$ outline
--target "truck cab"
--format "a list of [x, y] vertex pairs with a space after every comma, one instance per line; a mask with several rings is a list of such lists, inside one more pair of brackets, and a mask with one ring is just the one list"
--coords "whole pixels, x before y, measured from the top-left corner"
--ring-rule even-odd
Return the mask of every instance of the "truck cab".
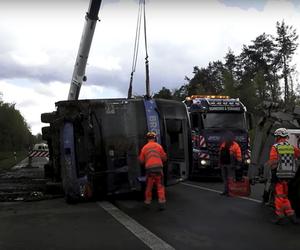
[[195, 95], [190, 97], [186, 98], [185, 102], [187, 106], [190, 118], [192, 132], [193, 158], [193, 163], [190, 172], [190, 178], [206, 176], [220, 176], [219, 155], [219, 150], [221, 141], [224, 135], [227, 131], [231, 131], [234, 136], [234, 140], [239, 143], [242, 151], [242, 156], [243, 168], [246, 172], [250, 163], [250, 141], [248, 132], [250, 128], [247, 117], [246, 108], [239, 99], [234, 99], [227, 96], [209, 96]]

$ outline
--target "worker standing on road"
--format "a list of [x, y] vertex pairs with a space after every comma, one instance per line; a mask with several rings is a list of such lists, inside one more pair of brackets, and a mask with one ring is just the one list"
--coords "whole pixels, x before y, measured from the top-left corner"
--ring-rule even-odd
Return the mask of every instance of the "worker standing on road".
[[156, 142], [156, 132], [148, 132], [146, 136], [148, 141], [148, 142], [142, 149], [139, 158], [141, 163], [145, 165], [146, 175], [146, 183], [145, 200], [145, 204], [148, 208], [150, 206], [152, 199], [152, 193], [153, 185], [155, 184], [157, 188], [158, 198], [160, 209], [163, 210], [165, 209], [166, 198], [165, 197], [165, 190], [163, 182], [163, 163], [166, 162], [167, 158], [166, 154], [164, 150], [161, 145]]
[[297, 221], [294, 210], [292, 208], [290, 202], [288, 198], [288, 182], [295, 176], [296, 172], [296, 166], [295, 159], [300, 157], [300, 149], [288, 143], [288, 131], [284, 128], [278, 128], [274, 133], [276, 143], [273, 145], [270, 151], [268, 164], [272, 170], [272, 179], [275, 183], [275, 210], [276, 218], [273, 222], [277, 224], [281, 224], [286, 215], [293, 223], [297, 224]]
[[235, 172], [238, 165], [239, 167], [242, 160], [241, 151], [241, 149], [239, 145], [235, 140], [234, 142], [234, 136], [230, 131], [226, 132], [220, 147], [219, 164], [221, 168], [222, 176], [224, 184], [224, 191], [220, 194], [228, 196], [229, 191], [228, 188], [228, 178], [231, 177], [235, 177], [236, 173]]

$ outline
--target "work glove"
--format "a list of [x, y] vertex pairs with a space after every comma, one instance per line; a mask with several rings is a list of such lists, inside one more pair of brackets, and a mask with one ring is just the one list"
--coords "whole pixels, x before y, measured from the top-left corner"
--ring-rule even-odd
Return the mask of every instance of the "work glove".
[[249, 179], [250, 185], [254, 186], [256, 183], [254, 178], [251, 178]]

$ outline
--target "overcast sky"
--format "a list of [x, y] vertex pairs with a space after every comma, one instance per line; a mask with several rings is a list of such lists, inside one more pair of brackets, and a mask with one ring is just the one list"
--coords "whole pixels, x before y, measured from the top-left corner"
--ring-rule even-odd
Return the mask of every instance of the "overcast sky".
[[[183, 84], [185, 75], [192, 76], [193, 65], [206, 66], [210, 61], [222, 59], [230, 47], [236, 54], [240, 53], [243, 44], [248, 44], [262, 33], [276, 34], [276, 21], [285, 20], [288, 25], [293, 25], [300, 34], [300, 0], [147, 0], [147, 9], [151, 91], [156, 92], [163, 86], [173, 89]], [[29, 124], [34, 134], [40, 133], [42, 125], [40, 121], [40, 113], [54, 111], [56, 101], [67, 99], [72, 74], [84, 22], [84, 17], [89, 5], [89, 0], [0, 0], [0, 88], [5, 102], [14, 102]], [[103, 0], [96, 29], [86, 71], [87, 81], [81, 88], [80, 99], [115, 97], [126, 97], [130, 74], [137, 14], [137, 0]], [[133, 89], [134, 94], [144, 94], [144, 51], [141, 47]], [[294, 60], [298, 65], [297, 69], [300, 73], [299, 48]]]

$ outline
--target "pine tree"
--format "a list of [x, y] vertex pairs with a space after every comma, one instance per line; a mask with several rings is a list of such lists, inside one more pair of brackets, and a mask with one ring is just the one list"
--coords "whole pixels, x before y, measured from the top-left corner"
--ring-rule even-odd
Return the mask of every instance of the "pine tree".
[[231, 49], [230, 48], [224, 58], [225, 60], [223, 74], [223, 81], [224, 89], [223, 94], [228, 95], [231, 97], [235, 97], [237, 96], [238, 76], [238, 64], [237, 57], [236, 57]]
[[158, 93], [154, 94], [153, 98], [154, 96], [154, 98], [169, 99], [173, 99], [173, 98], [171, 90], [165, 87], [162, 87], [162, 88]]
[[282, 77], [284, 80], [284, 100], [287, 105], [291, 101], [290, 98], [293, 94], [293, 89], [289, 80], [293, 71], [293, 67], [291, 64], [293, 56], [298, 46], [297, 39], [298, 41], [298, 36], [296, 30], [292, 26], [286, 25], [284, 21], [276, 23], [277, 33], [276, 41], [277, 43], [278, 55], [280, 66], [281, 71], [282, 69]]

